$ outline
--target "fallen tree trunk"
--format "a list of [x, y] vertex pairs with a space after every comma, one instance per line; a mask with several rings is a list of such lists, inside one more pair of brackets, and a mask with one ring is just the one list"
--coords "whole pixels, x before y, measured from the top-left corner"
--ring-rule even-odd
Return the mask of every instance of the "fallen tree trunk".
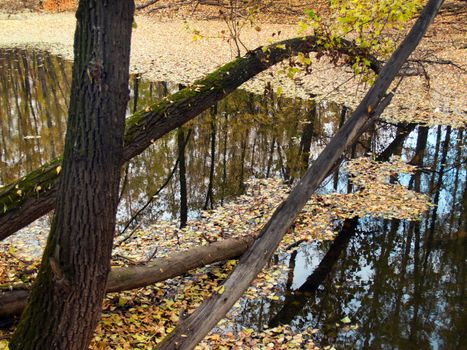
[[[107, 293], [124, 291], [142, 287], [182, 275], [192, 269], [238, 257], [253, 243], [254, 238], [250, 237], [242, 237], [223, 240], [205, 246], [201, 246], [177, 253], [172, 256], [156, 259], [153, 264], [146, 266], [132, 266], [124, 268], [115, 268], [111, 270], [107, 284]], [[10, 318], [21, 313], [26, 304], [29, 293], [29, 289], [21, 289], [16, 287], [14, 290], [0, 291], [0, 318]]]
[[[126, 124], [125, 144], [122, 165], [129, 160], [142, 152], [156, 140], [192, 119], [229, 94], [242, 84], [261, 72], [283, 60], [299, 53], [317, 52], [324, 49], [324, 43], [314, 36], [286, 40], [263, 48], [258, 48], [235, 60], [223, 66], [191, 85], [143, 110], [136, 113], [127, 119]], [[19, 230], [53, 209], [55, 204], [55, 188], [61, 167], [61, 159], [57, 158], [46, 164], [0, 190], [0, 241]], [[341, 53], [354, 58], [363, 54], [371, 63], [371, 67], [375, 72], [379, 72], [379, 61], [358, 49], [350, 42], [342, 39], [340, 46], [336, 49]]]
[[176, 329], [161, 343], [157, 349], [162, 350], [172, 350], [176, 349], [189, 350], [194, 348], [225, 315], [228, 311], [242, 295], [276, 250], [283, 236], [311, 196], [334, 165], [340, 158], [345, 149], [354, 143], [361, 134], [364, 127], [367, 123], [378, 116], [384, 109], [387, 102], [385, 95], [400, 68], [420, 42], [429, 25], [436, 15], [444, 0], [429, 0], [421, 14], [409, 33], [382, 69], [374, 84], [369, 90], [353, 114], [332, 139], [287, 198], [276, 210], [264, 227], [255, 243], [243, 254], [237, 266], [218, 290], [187, 318], [181, 321]]
[[149, 1], [143, 4], [136, 6], [136, 10], [141, 10], [154, 4], [160, 1], [161, 0], [152, 0], [150, 1]]

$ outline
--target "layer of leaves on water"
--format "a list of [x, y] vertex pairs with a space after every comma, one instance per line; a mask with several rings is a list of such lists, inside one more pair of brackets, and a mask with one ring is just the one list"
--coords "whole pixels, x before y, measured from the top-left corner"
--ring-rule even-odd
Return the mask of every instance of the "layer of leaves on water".
[[[109, 294], [104, 301], [102, 317], [91, 345], [91, 349], [146, 349], [158, 343], [174, 329], [179, 320], [192, 312], [212, 293], [220, 290], [219, 286], [236, 264], [235, 259], [223, 263], [197, 269], [184, 276], [133, 291]], [[337, 194], [315, 195], [309, 202], [281, 243], [278, 254], [286, 254], [290, 245], [300, 241], [323, 240], [332, 240], [339, 223], [346, 218], [369, 215], [388, 218], [417, 219], [429, 206], [427, 197], [402, 186], [396, 182], [398, 173], [413, 173], [416, 167], [407, 165], [398, 157], [386, 163], [380, 163], [367, 158], [359, 158], [346, 163], [346, 169], [356, 190], [349, 194]], [[176, 221], [161, 221], [146, 229], [137, 231], [132, 238], [120, 244], [118, 239], [114, 251], [113, 265], [120, 266], [144, 263], [152, 256], [161, 257], [213, 241], [245, 235], [257, 235], [274, 210], [286, 197], [290, 189], [278, 179], [251, 179], [246, 194], [214, 210], [204, 212], [200, 219], [189, 221], [187, 228], [179, 229]], [[243, 311], [242, 306], [247, 300], [262, 298], [270, 302], [281, 300], [283, 286], [287, 277], [287, 266], [279, 262], [264, 269], [228, 315], [204, 340], [196, 349], [315, 349], [312, 338], [316, 330], [310, 329], [302, 333], [295, 333], [289, 328], [285, 327], [256, 331], [236, 325], [235, 318]], [[8, 244], [2, 243], [0, 247], [3, 251], [0, 260], [0, 283], [4, 286], [20, 282], [29, 283], [33, 280], [39, 263], [38, 257], [32, 260], [27, 242], [14, 241]], [[8, 338], [8, 332], [2, 332], [0, 337]]]

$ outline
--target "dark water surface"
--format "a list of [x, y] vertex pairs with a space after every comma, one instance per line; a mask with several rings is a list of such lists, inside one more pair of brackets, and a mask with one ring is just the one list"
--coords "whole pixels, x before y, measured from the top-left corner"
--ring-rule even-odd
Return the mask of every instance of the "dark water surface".
[[[340, 349], [465, 349], [466, 311], [466, 258], [467, 244], [466, 152], [464, 130], [441, 127], [428, 128], [416, 126], [409, 128], [377, 124], [347, 156], [360, 156], [370, 152], [398, 155], [424, 170], [413, 175], [399, 176], [397, 180], [412, 189], [429, 195], [435, 206], [418, 222], [364, 218], [339, 224], [336, 228], [340, 233], [334, 242], [302, 244], [296, 252], [276, 258], [290, 266], [287, 282], [279, 286], [282, 297], [277, 301], [259, 299], [245, 301], [242, 305], [243, 311], [236, 321], [238, 325], [259, 329], [287, 323], [299, 330], [311, 327], [320, 329], [316, 341], [323, 345], [331, 344]], [[196, 217], [202, 209], [214, 207], [245, 191], [245, 181], [252, 177], [278, 176], [292, 184], [316, 157], [349, 113], [346, 109], [334, 104], [314, 104], [308, 101], [279, 98], [267, 90], [262, 96], [238, 90], [184, 127], [167, 135], [130, 162], [123, 173], [125, 183], [118, 215], [120, 229], [166, 183], [153, 202], [137, 217], [132, 226], [149, 224], [160, 218]], [[0, 184], [5, 184], [62, 153], [65, 126], [72, 64], [48, 53], [12, 49], [0, 51]], [[177, 84], [148, 82], [134, 75], [130, 81], [131, 97], [127, 114], [179, 89]], [[320, 191], [345, 193], [352, 190], [345, 172], [339, 170], [325, 182]], [[186, 196], [180, 197], [180, 189], [186, 187]]]

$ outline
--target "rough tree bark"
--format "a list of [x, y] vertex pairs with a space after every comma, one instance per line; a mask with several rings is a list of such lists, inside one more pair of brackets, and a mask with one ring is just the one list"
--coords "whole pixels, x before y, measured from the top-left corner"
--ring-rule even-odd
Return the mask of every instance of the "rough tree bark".
[[87, 348], [99, 317], [109, 271], [115, 224], [125, 121], [125, 115], [129, 94], [128, 88], [130, 45], [134, 8], [133, 0], [104, 1], [96, 0], [81, 0], [77, 12], [77, 25], [75, 33], [73, 76], [62, 173], [57, 192], [56, 211], [38, 275], [33, 287], [29, 301], [10, 343], [10, 349], [52, 349], [81, 350]]
[[[216, 70], [202, 79], [163, 100], [150, 106], [148, 110], [139, 111], [127, 120], [124, 151], [121, 165], [143, 151], [156, 140], [192, 119], [229, 94], [242, 84], [261, 72], [283, 60], [300, 52], [304, 53], [324, 50], [324, 45], [317, 37], [309, 36], [286, 40], [263, 48], [258, 48]], [[0, 240], [4, 239], [18, 230], [24, 227], [54, 208], [56, 191], [56, 183], [59, 176], [57, 170], [61, 163], [61, 158], [56, 158], [47, 164], [31, 172], [25, 176], [0, 190]], [[373, 57], [358, 49], [351, 42], [341, 39], [341, 45], [338, 49], [341, 53], [353, 58], [363, 54], [371, 63], [371, 67], [375, 72], [379, 72], [380, 66], [378, 61]]]
[[245, 252], [234, 270], [223, 284], [222, 293], [215, 293], [187, 318], [181, 321], [178, 326], [159, 346], [158, 350], [193, 349], [229, 310], [241, 296], [256, 276], [269, 260], [276, 249], [285, 233], [312, 194], [337, 162], [346, 148], [357, 140], [365, 126], [381, 113], [389, 102], [392, 94], [386, 95], [386, 92], [399, 70], [421, 40], [429, 25], [436, 15], [444, 0], [429, 0], [424, 9], [409, 33], [384, 66], [374, 84], [369, 90], [353, 114], [333, 138], [289, 195], [287, 199], [278, 207], [271, 218], [261, 231], [259, 237], [251, 247]]

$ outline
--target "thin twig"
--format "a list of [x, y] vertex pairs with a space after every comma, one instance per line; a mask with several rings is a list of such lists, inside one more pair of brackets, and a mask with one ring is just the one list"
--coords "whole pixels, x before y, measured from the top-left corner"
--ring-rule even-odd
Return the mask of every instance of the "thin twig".
[[145, 264], [149, 263], [156, 255], [158, 251], [159, 246], [158, 248], [157, 246], [151, 255], [145, 262]]

